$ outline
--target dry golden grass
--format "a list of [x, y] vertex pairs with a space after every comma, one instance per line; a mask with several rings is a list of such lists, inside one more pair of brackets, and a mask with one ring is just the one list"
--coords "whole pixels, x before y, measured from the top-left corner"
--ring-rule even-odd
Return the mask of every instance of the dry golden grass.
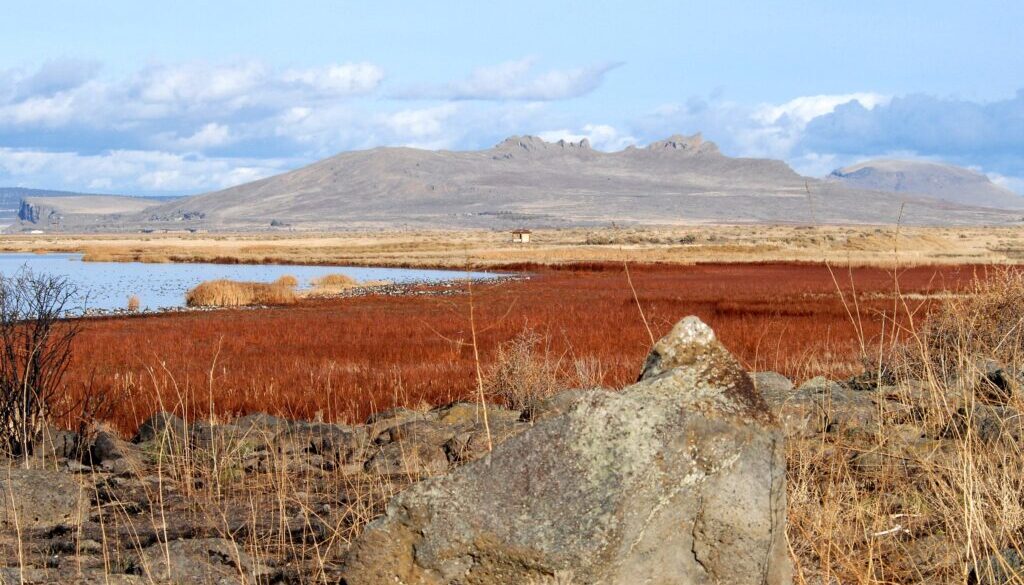
[[289, 277], [284, 277], [273, 283], [242, 282], [223, 279], [203, 282], [186, 293], [186, 304], [191, 307], [228, 307], [258, 305], [279, 305], [292, 304], [297, 301], [297, 296], [293, 285], [288, 282], [280, 282]]
[[312, 286], [319, 288], [336, 288], [340, 289], [358, 286], [358, 281], [351, 277], [340, 273], [338, 274], [329, 274], [316, 278], [312, 282]]
[[[881, 403], [876, 423], [788, 442], [789, 538], [797, 568], [796, 583], [1024, 583], [1019, 562], [1024, 545], [1024, 482], [1021, 414], [1024, 410], [1020, 373], [1024, 371], [1024, 280], [1016, 271], [1005, 271], [978, 283], [972, 294], [955, 297], [942, 304], [922, 323], [905, 325], [906, 342], [876, 349], [885, 357], [874, 376], [884, 384], [877, 389], [863, 391]], [[987, 364], [998, 364], [1003, 372], [996, 376]]]
[[89, 261], [201, 262], [449, 267], [462, 269], [469, 265], [484, 267], [520, 263], [557, 264], [576, 262], [622, 261], [691, 264], [701, 262], [804, 261], [893, 266], [897, 255], [901, 264], [1015, 263], [1024, 259], [1024, 230], [1013, 228], [902, 228], [897, 241], [894, 226], [827, 226], [813, 227], [745, 225], [741, 226], [686, 226], [655, 228], [535, 230], [531, 244], [513, 244], [507, 231], [417, 231], [269, 234], [184, 234], [0, 236], [0, 251], [35, 252], [82, 252]]
[[133, 294], [129, 296], [127, 303], [127, 307], [128, 311], [133, 312], [137, 312], [141, 305], [141, 300], [137, 295]]
[[[337, 566], [346, 549], [370, 521], [382, 514], [389, 499], [420, 477], [413, 475], [380, 475], [357, 472], [339, 473], [299, 464], [303, 457], [270, 449], [265, 465], [257, 472], [247, 471], [244, 466], [253, 444], [272, 442], [274, 431], [255, 427], [241, 435], [227, 434], [201, 444], [190, 434], [177, 432], [173, 425], [164, 427], [133, 461], [133, 473], [144, 473], [154, 481], [138, 482], [140, 493], [107, 488], [87, 473], [80, 476], [86, 501], [92, 500], [87, 516], [95, 521], [90, 527], [80, 525], [61, 536], [76, 552], [93, 546], [93, 552], [75, 558], [76, 562], [103, 560], [102, 576], [112, 583], [126, 582], [126, 565], [139, 574], [130, 581], [155, 585], [182, 582], [165, 573], [166, 565], [146, 563], [145, 551], [157, 550], [186, 532], [185, 538], [225, 538], [235, 550], [250, 556], [258, 567], [277, 567], [284, 559], [295, 583], [337, 583]], [[46, 552], [32, 549], [14, 558], [9, 549], [30, 549], [29, 542], [19, 532], [14, 543], [0, 540], [0, 551], [7, 554], [8, 566], [24, 566], [32, 557], [37, 567]], [[216, 582], [264, 583], [238, 564], [236, 577]], [[236, 419], [211, 417], [205, 421], [211, 426], [237, 422]], [[165, 406], [179, 413], [195, 406], [184, 401]], [[0, 473], [5, 473], [14, 460], [0, 461]], [[42, 583], [70, 582], [56, 579], [56, 570]], [[32, 465], [53, 466], [44, 456]]]
[[352, 289], [382, 286], [392, 284], [390, 281], [380, 280], [365, 281], [361, 282], [344, 274], [329, 274], [316, 278], [311, 281], [312, 287], [301, 294], [305, 298], [324, 298], [331, 297]]
[[298, 280], [295, 276], [289, 275], [284, 275], [275, 280], [275, 284], [292, 288], [296, 288], [299, 284]]

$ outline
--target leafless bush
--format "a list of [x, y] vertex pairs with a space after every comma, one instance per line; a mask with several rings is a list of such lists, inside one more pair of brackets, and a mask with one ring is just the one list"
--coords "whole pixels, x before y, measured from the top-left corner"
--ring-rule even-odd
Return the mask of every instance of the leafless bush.
[[485, 391], [492, 399], [496, 399], [504, 403], [510, 408], [517, 410], [530, 410], [543, 400], [568, 386], [568, 376], [563, 372], [561, 356], [555, 354], [551, 347], [550, 340], [527, 328], [511, 340], [499, 346], [494, 364], [490, 367], [485, 376], [484, 385]]
[[530, 411], [545, 399], [565, 389], [578, 388], [596, 388], [604, 385], [606, 371], [599, 359], [589, 356], [573, 356], [571, 350], [560, 354], [553, 350], [550, 338], [530, 329], [524, 329], [512, 339], [499, 346], [493, 363], [484, 374], [484, 391], [487, 396], [515, 410]]
[[79, 329], [75, 322], [60, 322], [61, 317], [70, 309], [77, 290], [66, 278], [47, 275], [37, 275], [25, 268], [12, 276], [0, 276], [0, 452], [14, 455], [31, 454], [33, 443], [45, 428], [53, 404], [59, 397], [63, 379], [71, 354], [72, 342]]

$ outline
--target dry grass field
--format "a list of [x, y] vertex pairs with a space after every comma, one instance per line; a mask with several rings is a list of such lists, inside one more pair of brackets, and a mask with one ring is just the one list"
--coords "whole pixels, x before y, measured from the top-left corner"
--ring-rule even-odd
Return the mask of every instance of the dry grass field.
[[1012, 228], [901, 228], [876, 226], [862, 227], [823, 226], [817, 227], [740, 225], [651, 228], [536, 230], [529, 245], [514, 244], [508, 231], [431, 231], [349, 232], [324, 234], [291, 232], [252, 234], [148, 234], [103, 236], [46, 234], [0, 236], [0, 251], [39, 252], [82, 252], [89, 261], [272, 263], [438, 267], [495, 266], [512, 263], [554, 264], [576, 262], [622, 261], [691, 264], [698, 262], [831, 262], [840, 264], [892, 266], [897, 257], [902, 264], [1016, 263], [1024, 258], [1024, 230]]

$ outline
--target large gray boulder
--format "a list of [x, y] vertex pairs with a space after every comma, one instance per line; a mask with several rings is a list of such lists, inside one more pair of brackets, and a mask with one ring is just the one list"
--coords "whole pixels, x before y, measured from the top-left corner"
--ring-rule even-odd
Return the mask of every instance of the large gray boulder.
[[785, 544], [785, 465], [782, 432], [747, 375], [704, 323], [690, 316], [654, 346], [638, 383], [619, 392], [594, 391], [573, 402], [566, 410], [501, 443], [491, 453], [446, 475], [418, 483], [391, 501], [385, 516], [372, 523], [348, 552], [341, 582], [350, 585], [405, 583], [410, 585], [526, 583], [571, 575], [573, 584], [790, 583], [790, 565]]
[[202, 538], [191, 540], [177, 540], [164, 544], [156, 544], [139, 552], [138, 564], [131, 568], [151, 582], [164, 583], [187, 583], [225, 585], [239, 585], [269, 581], [269, 571], [249, 556], [243, 545], [226, 539], [216, 538]]
[[78, 526], [86, 517], [89, 505], [87, 493], [70, 475], [49, 469], [26, 469], [9, 467], [0, 471], [0, 499], [4, 502], [0, 507], [0, 528], [13, 531], [31, 529], [47, 530], [62, 526]]

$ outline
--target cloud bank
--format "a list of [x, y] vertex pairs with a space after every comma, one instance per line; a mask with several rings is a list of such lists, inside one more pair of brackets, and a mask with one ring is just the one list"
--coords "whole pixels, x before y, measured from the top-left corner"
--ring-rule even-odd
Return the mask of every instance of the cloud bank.
[[841, 105], [828, 114], [817, 117], [808, 124], [798, 147], [807, 151], [826, 151], [845, 155], [869, 152], [905, 151], [957, 161], [961, 164], [978, 165], [992, 172], [1024, 176], [1024, 91], [1018, 91], [1014, 97], [1005, 100], [983, 103], [921, 95], [897, 97], [881, 107], [867, 108], [856, 101]]
[[545, 67], [535, 56], [480, 67], [452, 80], [422, 87], [391, 79], [381, 66], [368, 62], [339, 62], [300, 68], [275, 67], [261, 61], [154, 63], [124, 75], [105, 75], [100, 63], [78, 60], [50, 61], [35, 68], [0, 71], [0, 184], [130, 193], [190, 193], [216, 189], [280, 172], [345, 150], [400, 145], [437, 149], [472, 149], [490, 146], [511, 134], [537, 134], [548, 140], [589, 140], [595, 149], [612, 151], [657, 140], [674, 133], [702, 132], [728, 155], [784, 159], [802, 173], [821, 176], [840, 166], [875, 157], [908, 157], [947, 161], [978, 169], [1009, 188], [1024, 192], [1024, 90], [1004, 100], [982, 102], [925, 95], [888, 95], [870, 91], [799, 96], [776, 103], [752, 103], [726, 97], [723, 92], [666, 101], [647, 111], [634, 111], [626, 103], [602, 101], [599, 88], [615, 79], [610, 73], [623, 64], [612, 61], [561, 68]]
[[687, 132], [702, 131], [730, 155], [780, 158], [804, 174], [821, 176], [838, 167], [871, 158], [910, 158], [950, 162], [985, 172], [995, 181], [1019, 192], [1024, 191], [1024, 92], [1020, 90], [1014, 97], [1001, 101], [979, 102], [923, 95], [891, 96], [869, 92], [835, 95], [802, 96], [783, 103], [750, 105], [721, 98], [693, 98], [683, 103], [669, 103], [635, 121], [633, 132], [643, 141], [655, 140], [667, 126]]
[[579, 97], [591, 93], [600, 86], [608, 72], [623, 64], [619, 62], [595, 64], [583, 67], [564, 69], [554, 69], [538, 72], [536, 58], [526, 58], [475, 69], [467, 78], [439, 86], [425, 86], [409, 88], [396, 93], [395, 97], [411, 99], [490, 100], [554, 101]]

